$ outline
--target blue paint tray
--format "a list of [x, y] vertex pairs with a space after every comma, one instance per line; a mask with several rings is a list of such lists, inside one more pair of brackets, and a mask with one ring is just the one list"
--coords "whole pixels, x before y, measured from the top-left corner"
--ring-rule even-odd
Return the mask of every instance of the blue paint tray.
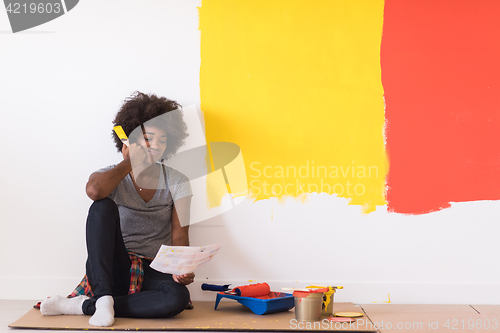
[[260, 315], [278, 312], [286, 311], [292, 309], [295, 305], [294, 301], [294, 297], [292, 294], [277, 292], [271, 292], [266, 296], [258, 298], [254, 297], [246, 297], [228, 294], [221, 293], [217, 293], [217, 296], [215, 304], [215, 311], [219, 304], [219, 303], [222, 298], [226, 298], [233, 299], [237, 301], [241, 304], [249, 308], [254, 314]]

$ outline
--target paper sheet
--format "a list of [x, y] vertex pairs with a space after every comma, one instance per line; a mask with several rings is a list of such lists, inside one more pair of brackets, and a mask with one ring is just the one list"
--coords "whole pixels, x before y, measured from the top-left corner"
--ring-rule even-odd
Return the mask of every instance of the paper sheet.
[[195, 269], [204, 265], [210, 261], [218, 252], [222, 244], [218, 243], [201, 247], [175, 246], [170, 246], [162, 245], [150, 266], [152, 268], [160, 272], [181, 275], [191, 272]]

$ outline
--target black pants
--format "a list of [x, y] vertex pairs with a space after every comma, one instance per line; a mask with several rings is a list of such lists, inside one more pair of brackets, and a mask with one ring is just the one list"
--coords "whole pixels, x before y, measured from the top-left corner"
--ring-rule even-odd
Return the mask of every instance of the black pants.
[[165, 318], [173, 316], [183, 311], [187, 305], [190, 298], [188, 289], [184, 285], [174, 282], [171, 274], [166, 274], [156, 271], [149, 267], [150, 262], [143, 260], [144, 266], [144, 278], [141, 291], [134, 294], [128, 295], [130, 280], [130, 260], [121, 234], [119, 213], [116, 205], [113, 200], [106, 198], [94, 202], [90, 208], [87, 220], [86, 231], [86, 238], [88, 257], [86, 265], [86, 273], [94, 294], [92, 298], [83, 302], [83, 312], [87, 315], [93, 315], [95, 311], [95, 303], [99, 297], [112, 294], [114, 301], [115, 317], [144, 318]]

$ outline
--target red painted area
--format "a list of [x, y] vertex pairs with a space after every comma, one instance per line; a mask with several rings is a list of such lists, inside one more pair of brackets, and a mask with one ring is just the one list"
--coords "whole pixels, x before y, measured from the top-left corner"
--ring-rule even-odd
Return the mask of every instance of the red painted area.
[[387, 128], [387, 148], [390, 165], [387, 181], [388, 187], [387, 198], [389, 211], [412, 214], [422, 214], [448, 207], [453, 202], [500, 199], [500, 0], [386, 0], [381, 55], [382, 81], [385, 93]]

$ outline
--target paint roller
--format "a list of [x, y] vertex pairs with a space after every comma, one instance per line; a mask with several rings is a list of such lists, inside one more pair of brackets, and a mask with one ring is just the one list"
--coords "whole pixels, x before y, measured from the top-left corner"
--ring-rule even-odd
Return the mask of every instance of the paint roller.
[[201, 289], [204, 290], [215, 291], [222, 292], [227, 294], [231, 294], [244, 297], [257, 297], [264, 296], [268, 295], [271, 291], [270, 292], [270, 287], [266, 282], [248, 285], [240, 286], [229, 290], [229, 285], [219, 285], [205, 284], [207, 283], [202, 284]]

